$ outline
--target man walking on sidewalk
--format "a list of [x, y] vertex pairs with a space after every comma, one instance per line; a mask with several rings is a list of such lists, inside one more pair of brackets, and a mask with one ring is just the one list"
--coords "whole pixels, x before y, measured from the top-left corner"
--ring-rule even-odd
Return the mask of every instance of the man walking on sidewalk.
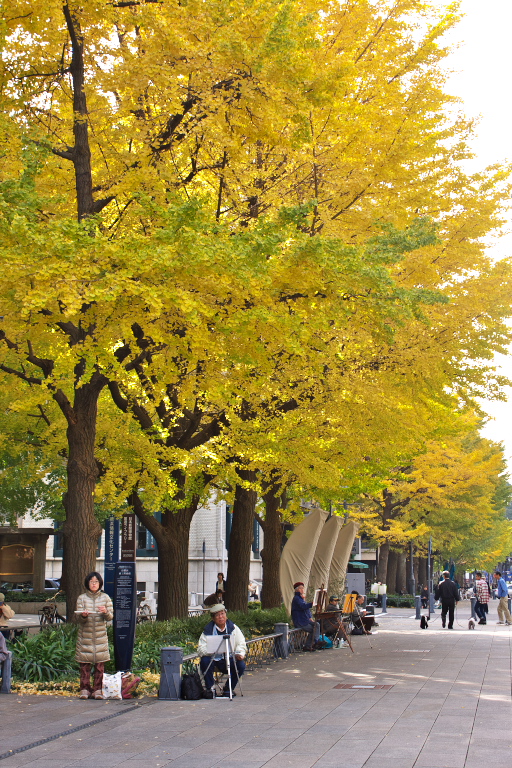
[[455, 604], [459, 599], [459, 591], [457, 585], [450, 579], [450, 575], [448, 571], [444, 571], [443, 574], [444, 580], [438, 584], [435, 597], [441, 600], [441, 616], [443, 629], [446, 625], [446, 616], [448, 612], [448, 629], [453, 629]]
[[476, 580], [475, 585], [475, 593], [476, 599], [475, 608], [475, 612], [479, 618], [479, 624], [486, 624], [486, 620], [488, 611], [488, 604], [490, 600], [490, 592], [488, 584], [482, 577], [482, 572], [476, 572], [475, 576]]
[[495, 571], [495, 576], [497, 580], [497, 596], [499, 601], [497, 609], [499, 619], [497, 623], [502, 624], [512, 625], [512, 617], [508, 608], [508, 591], [506, 583], [500, 571]]

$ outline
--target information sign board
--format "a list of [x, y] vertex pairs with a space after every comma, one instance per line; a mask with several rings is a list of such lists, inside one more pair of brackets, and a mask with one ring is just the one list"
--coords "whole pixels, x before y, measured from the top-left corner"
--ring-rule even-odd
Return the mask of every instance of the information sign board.
[[135, 638], [136, 618], [136, 562], [117, 562], [115, 570], [114, 619], [114, 651], [116, 671], [128, 671], [131, 667]]

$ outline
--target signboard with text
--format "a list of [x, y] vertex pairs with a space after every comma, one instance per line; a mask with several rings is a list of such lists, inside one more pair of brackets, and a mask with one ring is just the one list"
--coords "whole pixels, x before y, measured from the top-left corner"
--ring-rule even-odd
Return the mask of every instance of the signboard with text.
[[131, 667], [135, 638], [136, 620], [136, 567], [135, 562], [117, 562], [115, 569], [114, 618], [114, 652], [116, 671], [128, 671]]
[[121, 561], [126, 562], [134, 562], [136, 558], [137, 532], [136, 525], [136, 518], [135, 514], [126, 514], [122, 516], [121, 527]]
[[105, 549], [104, 572], [104, 591], [114, 600], [115, 566], [119, 559], [119, 550], [120, 520], [112, 516], [105, 521]]

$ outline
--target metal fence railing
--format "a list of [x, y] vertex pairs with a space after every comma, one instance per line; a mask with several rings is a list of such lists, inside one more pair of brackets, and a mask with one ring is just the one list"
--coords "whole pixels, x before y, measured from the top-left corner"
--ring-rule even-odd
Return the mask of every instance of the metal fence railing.
[[[270, 635], [257, 637], [246, 641], [247, 646], [246, 669], [252, 669], [273, 662], [281, 656], [281, 646], [280, 641], [283, 634], [272, 634]], [[183, 657], [183, 673], [189, 673], [195, 670], [199, 664], [200, 657], [197, 653], [188, 655]]]
[[308, 638], [308, 634], [305, 630], [298, 628], [293, 628], [289, 630], [288, 637], [288, 654], [298, 653], [302, 651], [305, 643]]

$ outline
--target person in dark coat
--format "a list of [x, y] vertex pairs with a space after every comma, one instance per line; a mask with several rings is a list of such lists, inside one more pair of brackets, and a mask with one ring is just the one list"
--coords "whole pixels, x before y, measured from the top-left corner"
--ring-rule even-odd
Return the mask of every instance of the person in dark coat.
[[295, 627], [305, 630], [309, 634], [303, 649], [305, 651], [312, 651], [316, 650], [314, 646], [318, 640], [320, 632], [320, 623], [313, 620], [311, 610], [312, 606], [312, 602], [306, 602], [304, 598], [305, 590], [303, 582], [298, 582], [293, 585], [295, 592], [292, 602], [291, 609], [291, 615]]
[[217, 578], [215, 589], [215, 593], [216, 592], [220, 590], [225, 593], [227, 590], [227, 582], [225, 578], [223, 573], [219, 572]]
[[446, 616], [448, 613], [448, 629], [453, 629], [454, 616], [455, 606], [459, 599], [459, 590], [455, 582], [450, 579], [450, 575], [448, 571], [443, 571], [444, 580], [438, 584], [435, 595], [436, 599], [441, 601], [441, 616], [443, 629], [446, 625]]
[[325, 613], [333, 613], [332, 617], [325, 618], [323, 622], [323, 632], [328, 637], [332, 637], [336, 635], [339, 629], [340, 623], [340, 613], [339, 598], [336, 596], [330, 596], [328, 604], [325, 609]]
[[428, 586], [424, 585], [422, 589], [420, 595], [422, 608], [426, 609], [428, 607], [429, 599], [429, 593]]

